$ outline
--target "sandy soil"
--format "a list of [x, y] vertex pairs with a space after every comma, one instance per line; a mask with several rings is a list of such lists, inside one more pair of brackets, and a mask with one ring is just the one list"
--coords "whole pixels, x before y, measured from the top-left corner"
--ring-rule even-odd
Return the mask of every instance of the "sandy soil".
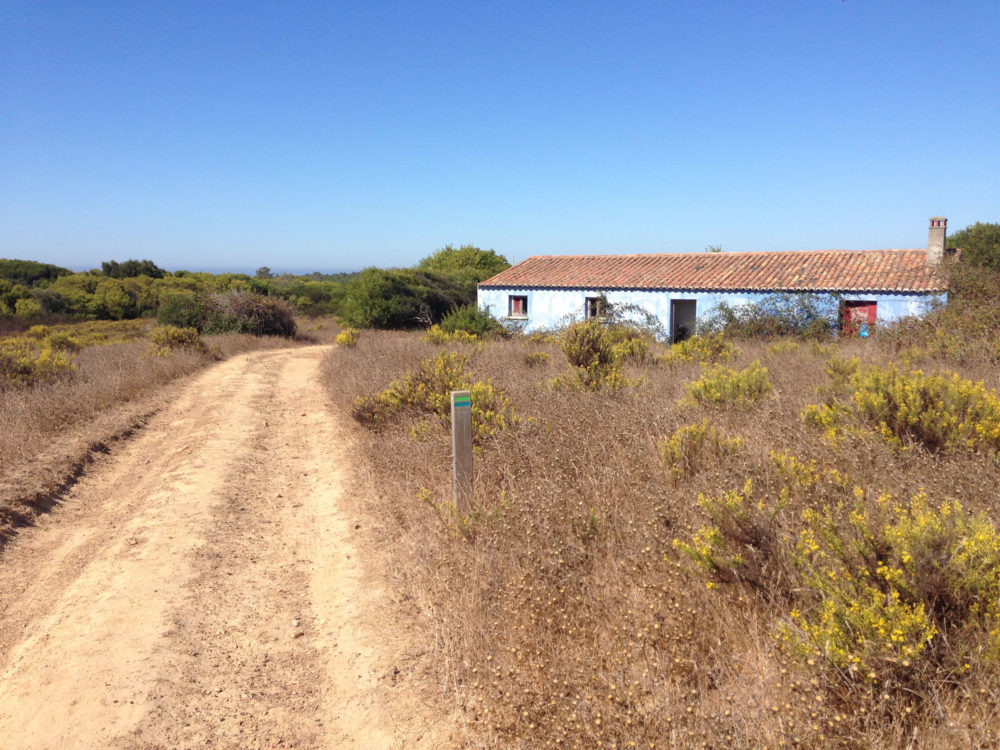
[[200, 375], [142, 431], [93, 467], [37, 526], [20, 534], [0, 558], [0, 747], [5, 748], [352, 748], [437, 747], [448, 744], [441, 720], [396, 665], [406, 658], [404, 642], [379, 613], [386, 594], [370, 584], [355, 539], [361, 524], [344, 501], [343, 429], [329, 411], [317, 377], [323, 346], [240, 355]]

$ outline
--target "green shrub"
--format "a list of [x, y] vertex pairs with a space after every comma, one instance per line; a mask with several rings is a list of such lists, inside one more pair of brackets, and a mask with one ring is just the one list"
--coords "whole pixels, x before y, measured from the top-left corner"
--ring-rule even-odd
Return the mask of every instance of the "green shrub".
[[203, 329], [205, 311], [201, 299], [197, 294], [187, 291], [173, 291], [161, 295], [156, 317], [157, 323], [162, 326], [170, 325], [182, 328], [195, 328], [199, 330]]
[[479, 309], [475, 304], [458, 307], [447, 314], [441, 320], [440, 327], [445, 334], [467, 333], [480, 338], [508, 335], [507, 331], [500, 322], [487, 311]]
[[934, 306], [923, 315], [904, 318], [880, 330], [879, 338], [896, 351], [909, 350], [903, 354], [909, 360], [936, 358], [957, 364], [985, 361], [993, 364], [1000, 363], [1000, 305], [996, 304], [1000, 295], [1000, 272], [964, 262], [943, 264], [941, 270], [948, 282], [948, 299], [946, 304]]
[[16, 299], [14, 310], [16, 316], [22, 318], [30, 318], [38, 316], [42, 313], [42, 306], [36, 299], [29, 297]]
[[335, 341], [338, 346], [348, 348], [352, 348], [356, 346], [360, 337], [360, 333], [356, 328], [346, 327], [340, 331], [336, 337]]
[[436, 323], [455, 308], [473, 303], [475, 299], [475, 281], [437, 270], [413, 269], [386, 269], [368, 268], [352, 278], [346, 285], [341, 311], [341, 318], [345, 324], [359, 328], [377, 328], [382, 329], [427, 327]]
[[106, 278], [98, 282], [89, 305], [91, 314], [96, 317], [115, 320], [136, 317], [139, 311], [135, 309], [134, 302], [125, 285], [121, 280], [114, 278]]
[[746, 404], [758, 401], [773, 390], [768, 369], [761, 366], [760, 361], [755, 361], [743, 371], [738, 371], [718, 365], [704, 372], [699, 379], [687, 384], [689, 398], [696, 403], [706, 405]]
[[658, 446], [661, 456], [668, 467], [674, 481], [695, 473], [708, 463], [733, 455], [741, 449], [743, 441], [739, 438], [729, 438], [712, 426], [707, 419], [698, 424], [693, 424], [680, 427], [668, 438], [659, 440]]
[[281, 300], [251, 292], [232, 291], [209, 296], [204, 303], [206, 317], [203, 333], [238, 333], [254, 335], [272, 335], [290, 337], [295, 335], [296, 327], [290, 306]]
[[0, 279], [6, 279], [18, 284], [29, 286], [36, 286], [41, 282], [48, 281], [74, 273], [68, 269], [49, 264], [25, 260], [0, 259]]
[[729, 360], [739, 354], [739, 350], [721, 334], [706, 334], [692, 337], [672, 345], [669, 351], [658, 359], [661, 364], [671, 365], [681, 363], [695, 362], [704, 363], [715, 363]]
[[83, 347], [79, 340], [71, 336], [68, 332], [62, 331], [56, 331], [48, 335], [47, 340], [49, 346], [58, 351], [67, 352], [77, 352]]

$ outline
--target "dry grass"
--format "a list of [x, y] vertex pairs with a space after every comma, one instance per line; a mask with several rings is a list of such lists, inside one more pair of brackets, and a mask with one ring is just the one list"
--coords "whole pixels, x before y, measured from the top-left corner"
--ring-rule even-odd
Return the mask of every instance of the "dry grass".
[[51, 506], [57, 493], [78, 475], [96, 452], [106, 451], [108, 444], [138, 428], [158, 407], [165, 386], [218, 360], [252, 349], [289, 346], [287, 339], [229, 334], [205, 337], [206, 349], [179, 349], [167, 356], [150, 356], [150, 341], [145, 336], [152, 327], [150, 321], [123, 321], [58, 325], [51, 330], [72, 335], [84, 346], [73, 355], [75, 368], [52, 382], [0, 389], [0, 544]]
[[[989, 746], [1000, 743], [1000, 678], [988, 669], [962, 680], [932, 682], [904, 692], [887, 685], [849, 686], [820, 664], [807, 665], [783, 651], [775, 630], [790, 614], [778, 584], [769, 592], [766, 568], [755, 585], [732, 583], [709, 588], [704, 577], [672, 543], [697, 531], [708, 519], [695, 498], [741, 488], [748, 478], [765, 490], [779, 485], [771, 450], [838, 469], [864, 490], [908, 497], [922, 489], [932, 498], [958, 498], [970, 511], [986, 511], [997, 522], [1000, 478], [995, 460], [988, 455], [895, 450], [874, 434], [858, 433], [833, 447], [799, 415], [805, 405], [818, 402], [831, 355], [885, 365], [897, 355], [869, 340], [821, 346], [738, 343], [740, 353], [725, 364], [740, 371], [758, 359], [769, 371], [774, 391], [749, 408], [688, 404], [686, 386], [704, 372], [698, 363], [628, 365], [629, 386], [619, 391], [555, 390], [550, 386], [569, 366], [556, 342], [518, 339], [457, 348], [470, 354], [470, 369], [505, 392], [523, 421], [488, 441], [476, 455], [475, 513], [460, 519], [450, 509], [450, 438], [444, 425], [415, 415], [376, 433], [357, 427], [357, 459], [368, 534], [383, 553], [399, 600], [399, 616], [415, 622], [426, 636], [426, 669], [443, 695], [455, 700], [467, 722], [465, 744], [474, 747], [934, 747]], [[441, 349], [412, 334], [362, 331], [357, 346], [332, 350], [324, 366], [330, 392], [346, 413], [354, 397], [375, 393]], [[673, 478], [658, 449], [660, 440], [705, 419], [726, 435], [743, 440], [740, 450]], [[998, 389], [1000, 376], [986, 361], [965, 365], [959, 373]]]

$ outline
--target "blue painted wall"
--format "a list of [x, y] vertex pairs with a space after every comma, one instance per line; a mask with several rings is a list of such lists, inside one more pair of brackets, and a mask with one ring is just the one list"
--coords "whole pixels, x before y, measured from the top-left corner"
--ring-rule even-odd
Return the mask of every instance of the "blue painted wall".
[[[611, 304], [631, 304], [642, 308], [659, 320], [665, 331], [670, 331], [671, 300], [696, 300], [698, 318], [709, 313], [723, 301], [732, 306], [753, 303], [766, 297], [768, 293], [742, 292], [695, 292], [673, 291], [524, 288], [479, 288], [478, 293], [478, 306], [501, 320], [509, 320], [522, 323], [526, 332], [559, 327], [585, 316], [585, 298], [604, 295]], [[931, 304], [942, 303], [946, 300], [946, 294], [901, 294], [841, 293], [840, 298], [846, 301], [875, 301], [877, 305], [877, 322], [881, 324], [889, 323], [906, 316], [923, 315]], [[509, 296], [524, 296], [528, 298], [527, 318], [508, 318]]]

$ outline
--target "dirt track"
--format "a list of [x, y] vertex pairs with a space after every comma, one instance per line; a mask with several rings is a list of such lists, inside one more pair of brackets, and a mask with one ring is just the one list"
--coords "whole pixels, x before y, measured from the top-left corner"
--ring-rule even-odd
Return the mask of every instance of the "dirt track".
[[213, 748], [430, 747], [440, 743], [430, 730], [433, 721], [404, 689], [394, 688], [393, 658], [370, 628], [381, 594], [366, 585], [353, 540], [356, 525], [340, 496], [343, 483], [342, 432], [328, 411], [317, 376], [322, 346], [242, 355], [199, 375], [144, 431], [90, 471], [37, 527], [24, 532], [0, 557], [0, 748]]

